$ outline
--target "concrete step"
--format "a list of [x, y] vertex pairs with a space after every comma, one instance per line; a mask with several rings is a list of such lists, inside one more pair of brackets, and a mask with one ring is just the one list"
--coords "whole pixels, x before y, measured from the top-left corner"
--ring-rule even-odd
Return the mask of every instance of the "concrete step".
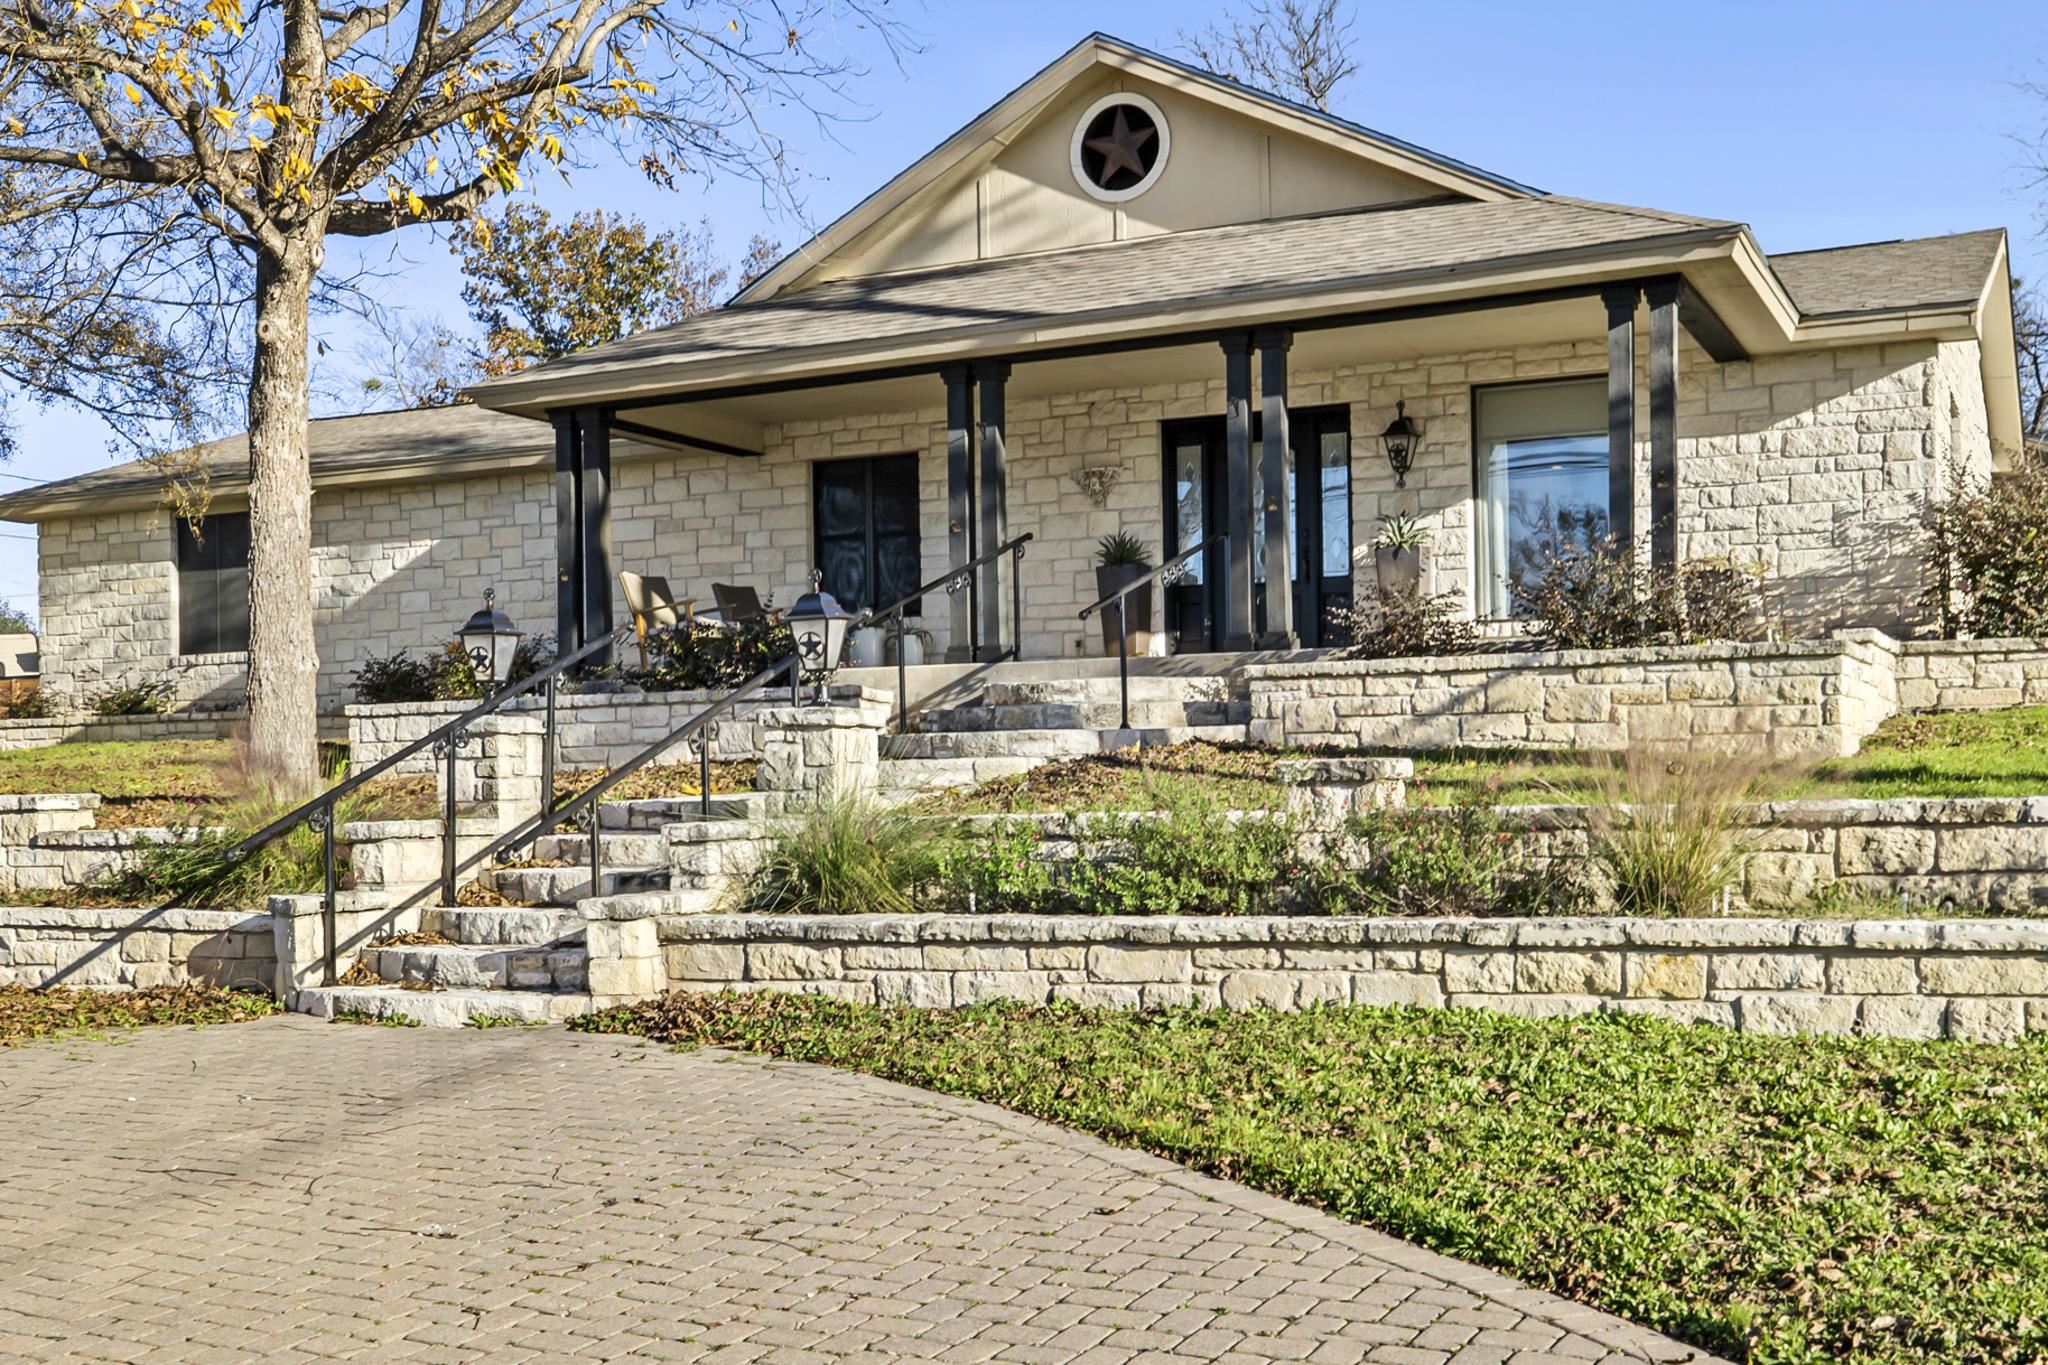
[[405, 1019], [429, 1027], [460, 1028], [473, 1019], [535, 1023], [556, 1022], [591, 1012], [597, 1005], [587, 993], [557, 993], [529, 990], [415, 990], [390, 985], [385, 987], [316, 987], [299, 991], [292, 1002], [294, 1010], [323, 1018], [351, 1015], [379, 1019]]
[[587, 922], [575, 911], [551, 909], [479, 907], [437, 907], [424, 912], [426, 927], [463, 945], [550, 946], [581, 942]]
[[394, 983], [414, 983], [455, 990], [500, 990], [578, 993], [587, 990], [587, 952], [581, 947], [546, 948], [538, 946], [412, 945], [367, 949], [360, 957], [382, 980]]
[[[917, 730], [927, 733], [945, 733], [1055, 729], [1103, 729], [1119, 727], [1125, 715], [1119, 701], [1102, 701], [960, 706], [927, 712], [917, 717]], [[1249, 720], [1249, 702], [1221, 700], [1134, 700], [1128, 709], [1132, 728], [1160, 728], [1244, 724]]]
[[[607, 831], [655, 832], [678, 820], [695, 820], [703, 818], [701, 801], [695, 797], [671, 797], [600, 802], [601, 827]], [[713, 795], [710, 819], [754, 819], [761, 810], [764, 794], [756, 792]]]
[[998, 778], [1020, 775], [1051, 759], [1040, 757], [1004, 757], [1000, 758], [882, 759], [878, 785], [883, 799], [899, 799], [928, 791], [969, 787]]
[[[587, 865], [563, 867], [499, 868], [486, 869], [477, 874], [479, 883], [518, 905], [570, 907], [593, 894]], [[596, 894], [603, 896], [667, 889], [668, 876], [667, 866], [620, 866], [607, 862]]]
[[[629, 866], [655, 866], [666, 861], [666, 845], [662, 834], [621, 829], [605, 831], [602, 850], [604, 861]], [[544, 836], [535, 841], [531, 857], [538, 862], [558, 862], [587, 867], [589, 856], [589, 836], [581, 833], [562, 833]]]
[[[991, 680], [984, 689], [983, 700], [988, 706], [1029, 706], [1096, 703], [1113, 703], [1119, 700], [1119, 679], [1113, 675], [1105, 677], [1076, 677], [1059, 679]], [[1228, 676], [1205, 675], [1131, 676], [1129, 683], [1132, 702], [1232, 701], [1233, 693]]]
[[[1043, 760], [1088, 756], [1136, 747], [1155, 747], [1201, 740], [1217, 743], [1244, 743], [1246, 726], [1226, 725], [1138, 727], [1130, 729], [1039, 729], [941, 732], [882, 737], [881, 751], [886, 761], [994, 760], [1027, 758]], [[890, 786], [885, 773], [883, 785]]]
[[603, 920], [626, 920], [664, 916], [711, 913], [721, 908], [722, 893], [693, 888], [688, 889], [633, 893], [589, 898], [579, 901], [576, 908], [578, 916], [586, 921]]

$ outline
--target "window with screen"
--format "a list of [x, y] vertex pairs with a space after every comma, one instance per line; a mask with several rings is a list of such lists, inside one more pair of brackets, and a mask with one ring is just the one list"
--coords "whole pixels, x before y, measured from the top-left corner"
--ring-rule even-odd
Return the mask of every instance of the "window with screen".
[[208, 515], [195, 524], [181, 517], [176, 523], [178, 591], [179, 653], [189, 655], [246, 651], [249, 637], [249, 518], [247, 513]]
[[1610, 535], [1608, 491], [1607, 380], [1603, 376], [1580, 380], [1548, 381], [1476, 389], [1474, 415], [1476, 458], [1479, 614], [1499, 620], [1513, 615], [1513, 584], [1538, 578], [1551, 557], [1564, 548], [1591, 548]]
[[[922, 579], [918, 499], [918, 461], [914, 453], [856, 459], [824, 461], [814, 465], [814, 516], [815, 562], [823, 576], [823, 587], [845, 607], [856, 611], [885, 606], [917, 588]], [[907, 614], [917, 615], [921, 604], [913, 603]]]

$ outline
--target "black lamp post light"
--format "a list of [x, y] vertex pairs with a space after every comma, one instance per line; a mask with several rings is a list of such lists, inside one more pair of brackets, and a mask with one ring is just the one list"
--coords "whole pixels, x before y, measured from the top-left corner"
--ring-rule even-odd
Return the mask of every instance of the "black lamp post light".
[[1390, 467], [1395, 476], [1397, 487], [1404, 488], [1406, 476], [1410, 471], [1422, 432], [1420, 424], [1405, 415], [1405, 400], [1397, 402], [1397, 416], [1380, 435]]
[[803, 672], [815, 685], [814, 703], [826, 702], [825, 684], [842, 660], [849, 629], [857, 618], [839, 604], [832, 595], [822, 590], [822, 572], [814, 570], [811, 576], [812, 591], [799, 598], [783, 618], [792, 632]]
[[478, 679], [489, 684], [504, 684], [508, 679], [521, 634], [507, 614], [495, 607], [495, 589], [486, 589], [483, 608], [472, 614], [459, 633], [459, 638]]

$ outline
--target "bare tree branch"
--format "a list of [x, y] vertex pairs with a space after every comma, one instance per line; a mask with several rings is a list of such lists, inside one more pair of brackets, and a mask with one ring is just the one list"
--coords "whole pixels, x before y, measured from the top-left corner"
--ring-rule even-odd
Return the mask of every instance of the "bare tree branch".
[[1343, 0], [1245, 0], [1241, 7], [1227, 16], [1221, 26], [1212, 22], [1196, 33], [1180, 32], [1180, 46], [1197, 64], [1229, 79], [1290, 98], [1328, 113], [1331, 92], [1358, 68], [1350, 50], [1352, 19]]

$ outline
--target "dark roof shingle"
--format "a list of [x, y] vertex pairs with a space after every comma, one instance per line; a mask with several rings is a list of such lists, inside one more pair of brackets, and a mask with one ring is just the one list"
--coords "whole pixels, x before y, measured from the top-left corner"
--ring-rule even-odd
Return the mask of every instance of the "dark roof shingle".
[[1769, 256], [1769, 263], [1805, 317], [1815, 317], [1976, 302], [1981, 295], [2004, 239], [2003, 230], [1993, 229], [1945, 236], [1885, 242]]

